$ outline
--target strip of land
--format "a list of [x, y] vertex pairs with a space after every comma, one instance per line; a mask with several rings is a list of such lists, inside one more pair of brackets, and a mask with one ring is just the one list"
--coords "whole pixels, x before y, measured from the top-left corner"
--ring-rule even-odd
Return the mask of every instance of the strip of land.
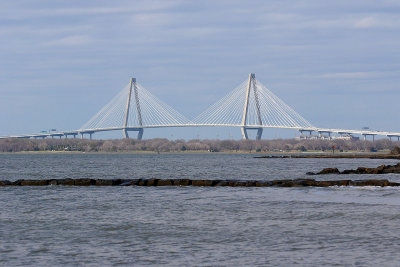
[[159, 186], [183, 186], [226, 187], [319, 187], [342, 186], [376, 186], [380, 187], [395, 186], [395, 187], [400, 186], [400, 183], [392, 182], [385, 180], [344, 180], [320, 181], [313, 179], [299, 179], [277, 180], [264, 181], [252, 180], [205, 180], [183, 179], [88, 179], [85, 178], [81, 179], [57, 179], [35, 180], [18, 180], [13, 182], [5, 180], [0, 181], [0, 186], [82, 186], [146, 186], [150, 187]]
[[253, 158], [358, 158], [379, 159], [400, 159], [400, 155], [382, 154], [304, 154], [300, 155], [279, 155], [257, 156]]
[[157, 153], [170, 152], [206, 152], [265, 153], [293, 153], [314, 152], [319, 151], [327, 154], [335, 147], [335, 152], [344, 153], [358, 152], [368, 153], [375, 152], [380, 154], [385, 153], [400, 154], [400, 148], [396, 147], [400, 142], [391, 142], [385, 139], [376, 140], [375, 142], [358, 140], [308, 140], [300, 139], [250, 140], [213, 140], [195, 139], [186, 141], [182, 140], [155, 139], [139, 140], [132, 139], [94, 140], [72, 138], [66, 139], [26, 139], [11, 138], [7, 139], [0, 139], [0, 152], [25, 152], [30, 151], [39, 152], [53, 152], [58, 151], [71, 152], [120, 152], [124, 153], [129, 152], [153, 152]]

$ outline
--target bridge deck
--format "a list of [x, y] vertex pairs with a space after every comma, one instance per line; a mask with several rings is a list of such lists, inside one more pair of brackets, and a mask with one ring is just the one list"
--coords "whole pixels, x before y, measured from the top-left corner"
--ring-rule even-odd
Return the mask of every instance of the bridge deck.
[[244, 125], [226, 124], [173, 124], [171, 125], [144, 125], [140, 127], [113, 127], [93, 129], [82, 129], [71, 131], [64, 131], [49, 133], [32, 134], [22, 135], [16, 135], [6, 136], [0, 137], [0, 139], [11, 138], [35, 138], [58, 137], [71, 135], [86, 134], [92, 134], [98, 132], [115, 131], [120, 130], [137, 131], [141, 129], [160, 128], [166, 128], [189, 127], [244, 127], [249, 129], [254, 128], [267, 128], [286, 129], [290, 129], [294, 130], [315, 132], [328, 133], [370, 135], [374, 135], [392, 137], [400, 137], [400, 132], [377, 131], [365, 130], [351, 130], [343, 129], [323, 128], [311, 127], [313, 128], [308, 128], [285, 126], [254, 125], [250, 125], [242, 126]]

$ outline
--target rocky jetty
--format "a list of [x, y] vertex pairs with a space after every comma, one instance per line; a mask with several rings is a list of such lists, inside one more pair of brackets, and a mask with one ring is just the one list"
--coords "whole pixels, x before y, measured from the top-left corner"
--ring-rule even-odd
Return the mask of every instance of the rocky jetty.
[[354, 170], [345, 170], [341, 172], [336, 168], [326, 168], [317, 173], [309, 172], [306, 174], [310, 175], [314, 175], [335, 174], [377, 174], [396, 173], [400, 173], [400, 163], [399, 163], [395, 165], [381, 165], [375, 168], [372, 168], [360, 167]]
[[265, 181], [255, 180], [205, 180], [183, 179], [108, 179], [91, 179], [84, 178], [80, 179], [59, 179], [37, 180], [20, 180], [14, 181], [0, 180], [0, 186], [150, 186], [192, 186], [215, 187], [221, 186], [230, 187], [319, 187], [342, 186], [378, 186], [382, 187], [387, 186], [400, 186], [400, 183], [391, 182], [387, 180], [345, 180], [319, 181], [312, 179], [298, 179], [276, 180]]

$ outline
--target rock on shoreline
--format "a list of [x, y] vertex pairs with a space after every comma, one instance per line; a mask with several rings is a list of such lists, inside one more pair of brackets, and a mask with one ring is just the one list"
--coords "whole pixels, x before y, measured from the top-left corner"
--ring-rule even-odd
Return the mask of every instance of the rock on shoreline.
[[400, 183], [391, 182], [387, 180], [377, 180], [373, 179], [367, 180], [345, 180], [319, 181], [312, 179], [295, 179], [262, 181], [256, 180], [203, 180], [181, 179], [108, 179], [93, 179], [83, 178], [81, 179], [59, 179], [37, 180], [18, 180], [13, 182], [5, 180], [0, 181], [0, 186], [74, 186], [198, 186], [215, 187], [219, 186], [238, 187], [319, 187], [342, 186], [377, 186], [381, 187], [392, 186], [400, 186]]
[[341, 172], [336, 168], [326, 168], [317, 173], [309, 172], [308, 171], [307, 175], [313, 175], [334, 174], [377, 174], [396, 173], [400, 173], [400, 163], [397, 164], [392, 166], [393, 165], [381, 165], [375, 168], [372, 168], [360, 167], [355, 170], [345, 170]]

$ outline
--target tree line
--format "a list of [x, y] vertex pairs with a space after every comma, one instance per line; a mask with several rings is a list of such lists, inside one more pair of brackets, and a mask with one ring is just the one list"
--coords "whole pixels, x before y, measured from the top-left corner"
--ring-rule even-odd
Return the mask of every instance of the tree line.
[[70, 151], [93, 152], [132, 152], [136, 151], [165, 152], [199, 151], [220, 152], [285, 152], [326, 151], [331, 151], [334, 145], [336, 151], [359, 151], [372, 152], [382, 150], [391, 150], [400, 144], [399, 142], [393, 142], [387, 139], [379, 139], [374, 142], [361, 140], [309, 140], [287, 139], [261, 140], [202, 140], [196, 139], [187, 141], [183, 140], [172, 140], [156, 138], [146, 140], [124, 139], [102, 140], [74, 139], [4, 139], [0, 140], [0, 152], [44, 151]]

